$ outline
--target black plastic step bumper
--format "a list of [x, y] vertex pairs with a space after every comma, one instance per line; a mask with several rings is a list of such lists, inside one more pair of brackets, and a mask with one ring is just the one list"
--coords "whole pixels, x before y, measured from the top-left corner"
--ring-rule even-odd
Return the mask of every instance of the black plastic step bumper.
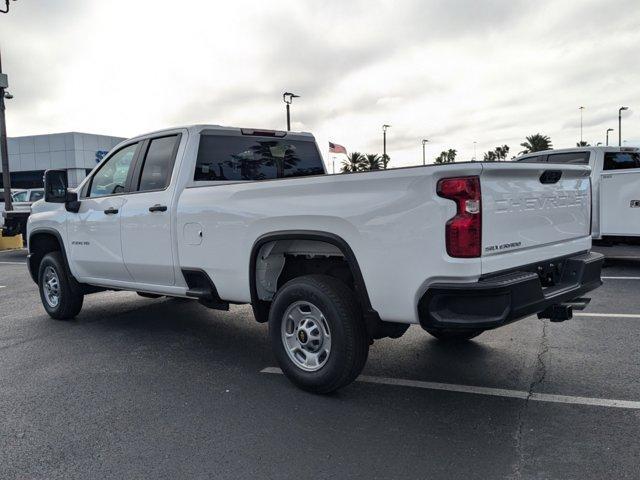
[[[487, 329], [499, 327], [530, 315], [545, 311], [552, 306], [569, 302], [598, 287], [602, 284], [600, 277], [604, 256], [594, 252], [567, 257], [482, 279], [474, 283], [441, 283], [432, 285], [421, 298], [418, 305], [419, 320], [424, 329]], [[549, 268], [555, 268], [554, 275], [556, 281], [550, 281]], [[543, 283], [550, 286], [543, 287]]]

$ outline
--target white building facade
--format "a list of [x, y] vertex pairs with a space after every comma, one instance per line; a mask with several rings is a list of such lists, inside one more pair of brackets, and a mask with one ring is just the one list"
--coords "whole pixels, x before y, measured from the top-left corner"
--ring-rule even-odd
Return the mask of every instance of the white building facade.
[[[119, 137], [73, 132], [16, 137], [8, 137], [9, 168], [11, 175], [11, 188], [37, 188], [43, 186], [42, 181], [44, 171], [48, 169], [66, 169], [70, 187], [75, 187], [82, 180], [113, 147], [124, 139]], [[0, 189], [2, 187], [0, 176]]]

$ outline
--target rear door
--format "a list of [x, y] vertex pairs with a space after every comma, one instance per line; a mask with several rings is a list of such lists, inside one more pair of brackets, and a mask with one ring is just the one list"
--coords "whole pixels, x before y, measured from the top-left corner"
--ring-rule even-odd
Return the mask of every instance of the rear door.
[[640, 152], [605, 152], [604, 157], [603, 171], [600, 175], [600, 218], [602, 235], [617, 236], [640, 236]]
[[[491, 257], [516, 252], [543, 252], [550, 258], [554, 257], [550, 246], [569, 243], [576, 239], [588, 238], [590, 234], [590, 170], [588, 166], [541, 163], [536, 164], [516, 162], [484, 163], [481, 178], [482, 202], [482, 257]], [[534, 261], [537, 254], [529, 256]]]
[[124, 262], [135, 282], [152, 285], [170, 286], [175, 284], [172, 233], [172, 197], [174, 189], [169, 188], [182, 133], [173, 133], [151, 138], [144, 141], [133, 175], [131, 191], [122, 210], [122, 245]]

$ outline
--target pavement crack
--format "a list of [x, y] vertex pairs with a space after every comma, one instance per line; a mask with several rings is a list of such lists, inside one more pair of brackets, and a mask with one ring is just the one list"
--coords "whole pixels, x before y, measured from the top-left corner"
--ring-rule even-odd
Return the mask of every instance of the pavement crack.
[[542, 319], [539, 319], [542, 326], [542, 331], [540, 343], [538, 350], [535, 370], [527, 391], [527, 395], [525, 399], [518, 415], [517, 429], [515, 434], [516, 462], [512, 478], [517, 479], [522, 479], [521, 468], [524, 459], [523, 444], [522, 446], [525, 418], [525, 414], [535, 390], [538, 386], [544, 382], [547, 374], [547, 367], [545, 363], [545, 355], [548, 353], [549, 347], [547, 332], [548, 322]]

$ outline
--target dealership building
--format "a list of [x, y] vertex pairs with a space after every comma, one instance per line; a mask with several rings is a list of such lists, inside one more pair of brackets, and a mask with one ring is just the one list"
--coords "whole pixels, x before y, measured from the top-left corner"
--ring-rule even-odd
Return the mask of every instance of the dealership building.
[[[37, 188], [43, 186], [43, 174], [46, 169], [63, 169], [67, 171], [69, 186], [75, 187], [115, 145], [125, 139], [119, 137], [73, 132], [52, 134], [15, 137], [8, 137], [9, 168], [12, 188]], [[2, 179], [0, 175], [0, 188], [2, 188]]]

